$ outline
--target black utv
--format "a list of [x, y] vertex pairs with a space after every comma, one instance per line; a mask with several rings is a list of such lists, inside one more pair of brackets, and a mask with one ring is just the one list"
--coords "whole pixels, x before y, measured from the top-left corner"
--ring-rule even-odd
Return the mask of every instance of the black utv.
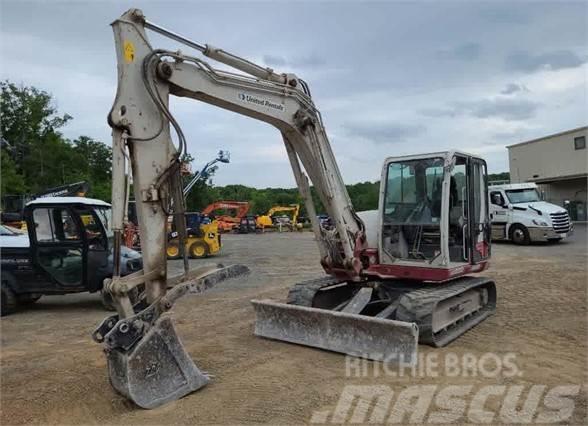
[[[78, 197], [47, 197], [34, 200], [27, 204], [24, 211], [27, 234], [2, 225], [0, 239], [1, 263], [1, 312], [2, 316], [12, 313], [20, 306], [36, 302], [42, 295], [59, 295], [82, 292], [97, 292], [102, 290], [104, 279], [112, 276], [113, 266], [113, 233], [111, 227], [111, 208], [109, 204], [100, 200]], [[142, 258], [138, 252], [122, 247], [121, 252], [121, 274], [125, 275], [142, 269]], [[107, 309], [112, 309], [112, 303], [107, 292], [102, 292], [102, 302]]]

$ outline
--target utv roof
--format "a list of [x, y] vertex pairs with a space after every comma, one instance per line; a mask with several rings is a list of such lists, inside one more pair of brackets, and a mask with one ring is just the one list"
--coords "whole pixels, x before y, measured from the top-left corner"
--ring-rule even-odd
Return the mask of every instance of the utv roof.
[[29, 205], [56, 204], [82, 204], [86, 205], [99, 206], [110, 207], [111, 205], [101, 200], [89, 198], [81, 197], [42, 197], [31, 201], [26, 204]]

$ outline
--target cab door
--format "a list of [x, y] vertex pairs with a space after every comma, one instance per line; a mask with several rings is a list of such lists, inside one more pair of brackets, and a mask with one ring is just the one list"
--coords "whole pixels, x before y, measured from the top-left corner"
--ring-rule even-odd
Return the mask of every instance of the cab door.
[[492, 232], [491, 230], [492, 239], [506, 239], [506, 231], [510, 218], [510, 213], [501, 190], [493, 189], [495, 190], [490, 190], [490, 198], [489, 196], [490, 204], [490, 209]]
[[112, 274], [111, 267], [109, 263], [109, 253], [110, 255], [108, 240], [104, 227], [104, 220], [109, 220], [109, 215], [104, 216], [106, 209], [89, 206], [80, 204], [73, 206], [73, 211], [78, 218], [82, 229], [82, 237], [84, 241], [84, 247], [86, 251], [87, 266], [86, 286], [88, 291], [93, 292], [102, 289], [104, 279]]
[[468, 160], [468, 185], [469, 205], [468, 232], [469, 236], [468, 253], [468, 259], [469, 263], [474, 264], [489, 258], [490, 254], [491, 226], [489, 214], [488, 200], [487, 171], [485, 161], [478, 158], [470, 157]]
[[29, 217], [27, 222], [33, 226], [28, 227], [31, 244], [31, 253], [34, 264], [50, 276], [53, 282], [57, 283], [57, 290], [61, 289], [73, 291], [83, 290], [85, 286], [85, 275], [86, 253], [79, 220], [67, 206], [52, 205], [38, 205], [28, 212]]

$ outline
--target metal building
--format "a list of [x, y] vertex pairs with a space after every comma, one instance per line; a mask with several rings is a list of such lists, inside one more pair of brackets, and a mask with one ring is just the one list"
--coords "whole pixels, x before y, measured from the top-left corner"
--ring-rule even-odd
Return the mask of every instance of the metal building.
[[510, 175], [511, 183], [536, 182], [544, 193], [544, 200], [567, 208], [573, 220], [587, 221], [588, 151], [586, 145], [586, 141], [588, 134], [588, 126], [586, 126], [528, 141], [523, 142], [508, 146]]

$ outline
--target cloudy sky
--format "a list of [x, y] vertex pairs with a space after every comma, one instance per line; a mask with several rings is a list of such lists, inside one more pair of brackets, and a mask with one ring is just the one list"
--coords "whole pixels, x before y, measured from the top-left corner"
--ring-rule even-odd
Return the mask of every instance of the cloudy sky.
[[[209, 43], [283, 72], [294, 72], [309, 82], [315, 102], [321, 111], [346, 183], [378, 179], [383, 157], [456, 148], [479, 154], [488, 161], [490, 172], [508, 171], [507, 145], [587, 124], [588, 29], [588, 2], [579, 2], [422, 2], [233, 2], [79, 1], [20, 1], [0, 0], [0, 78], [35, 86], [54, 94], [58, 109], [75, 117], [63, 132], [71, 139], [83, 134], [110, 143], [110, 130], [105, 120], [116, 90], [116, 67], [113, 41], [109, 23], [130, 7], [140, 7], [150, 20], [202, 43]], [[219, 149], [230, 150], [232, 163], [221, 167], [213, 181], [218, 185], [238, 183], [260, 187], [295, 186], [279, 133], [267, 125], [193, 101], [177, 100], [171, 104], [189, 142], [189, 148], [198, 165], [212, 158]], [[152, 44], [157, 47], [179, 48], [153, 33]]]

